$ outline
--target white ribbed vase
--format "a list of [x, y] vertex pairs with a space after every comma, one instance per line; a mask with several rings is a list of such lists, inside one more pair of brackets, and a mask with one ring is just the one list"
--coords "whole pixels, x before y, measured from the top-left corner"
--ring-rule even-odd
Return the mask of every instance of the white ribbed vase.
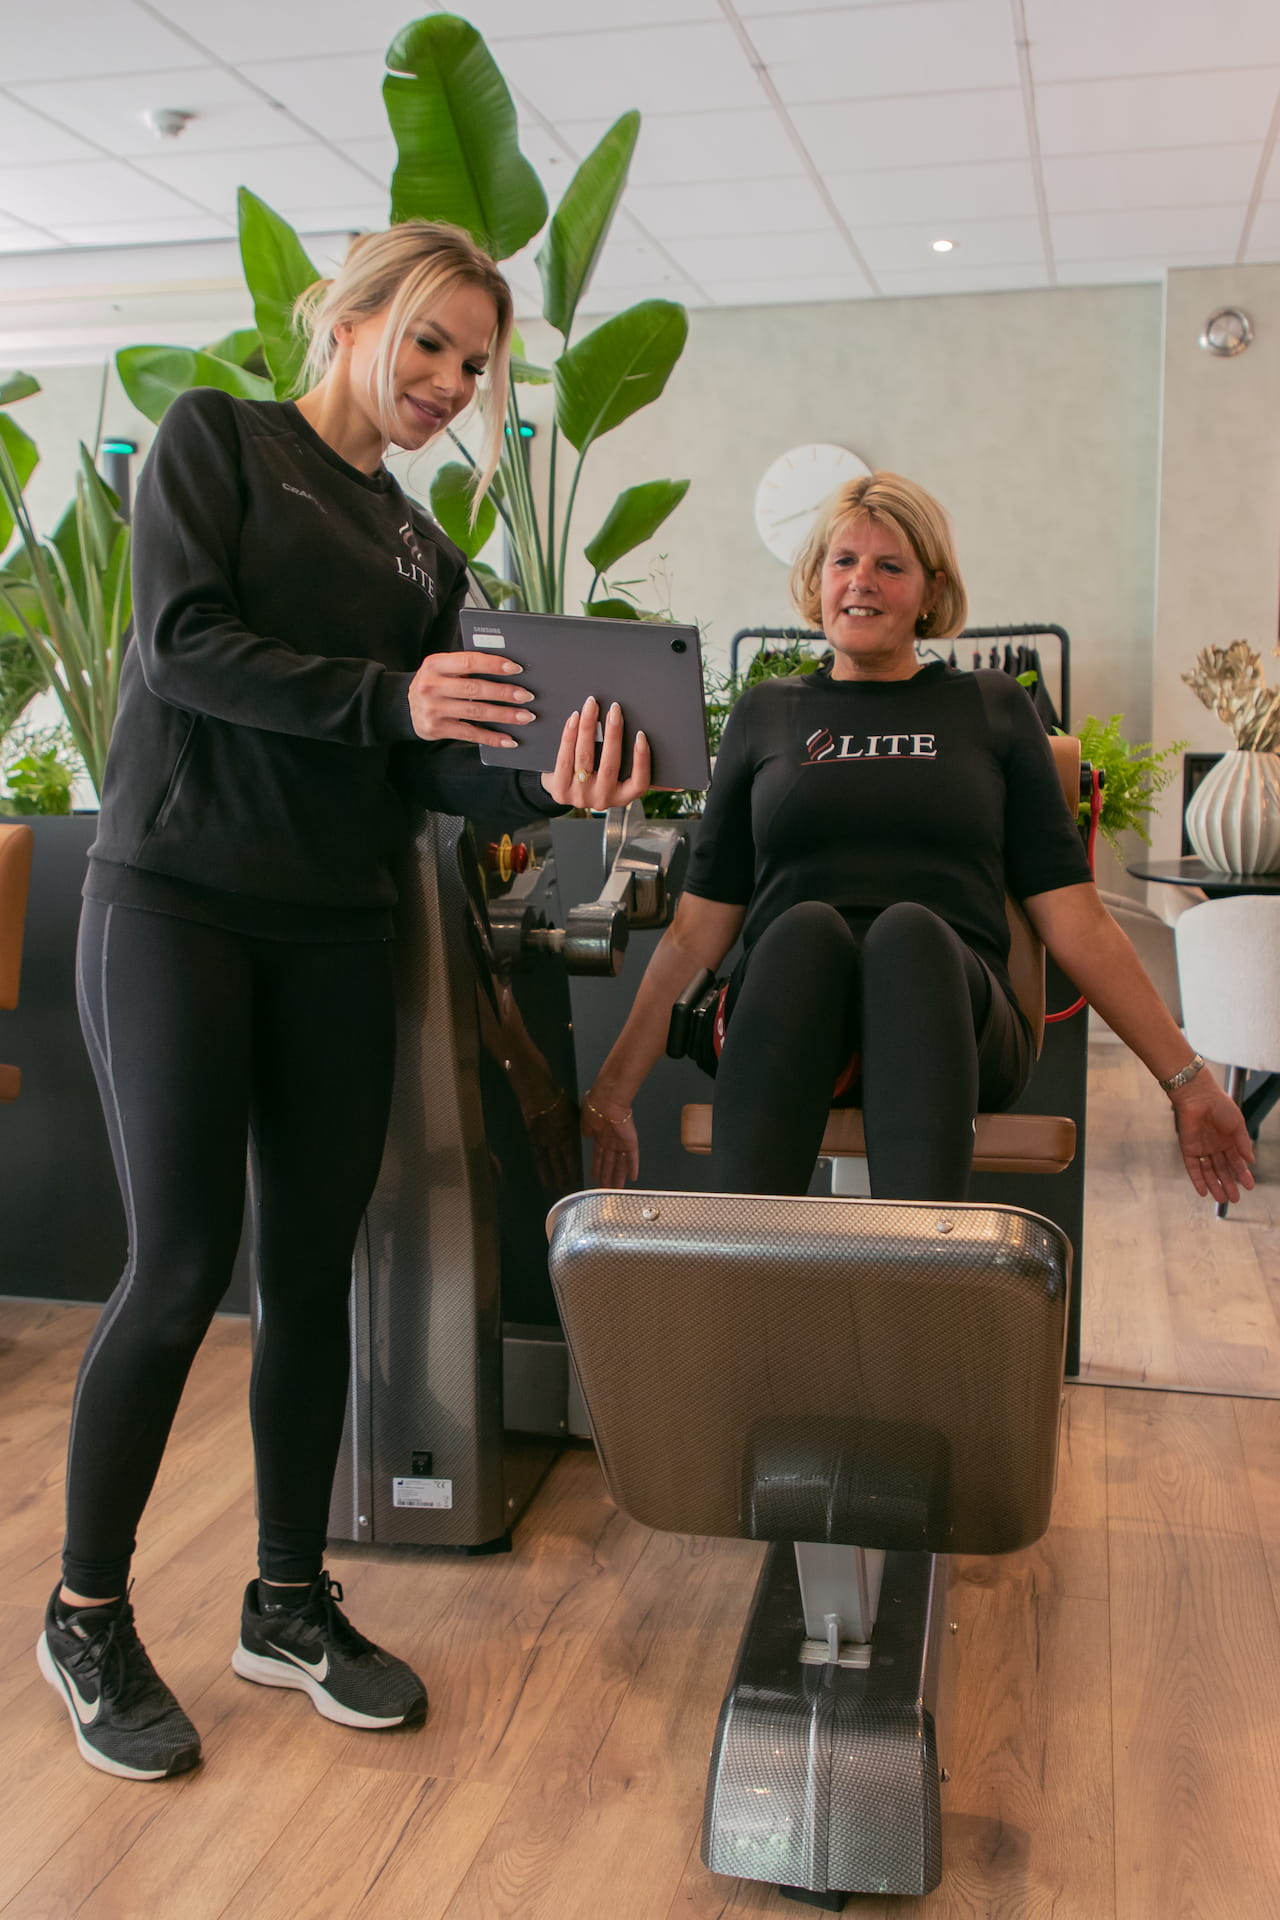
[[1197, 787], [1187, 807], [1185, 819], [1187, 833], [1197, 854], [1208, 866], [1227, 873], [1268, 873], [1280, 870], [1280, 753], [1233, 750], [1225, 753]]

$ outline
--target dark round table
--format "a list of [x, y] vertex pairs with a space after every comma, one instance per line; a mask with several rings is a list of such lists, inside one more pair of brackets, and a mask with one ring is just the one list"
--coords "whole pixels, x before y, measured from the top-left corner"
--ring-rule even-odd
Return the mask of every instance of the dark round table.
[[1125, 867], [1130, 876], [1149, 882], [1198, 887], [1212, 899], [1238, 895], [1280, 892], [1280, 872], [1253, 874], [1232, 874], [1210, 867], [1196, 856], [1190, 855], [1181, 858], [1135, 862]]

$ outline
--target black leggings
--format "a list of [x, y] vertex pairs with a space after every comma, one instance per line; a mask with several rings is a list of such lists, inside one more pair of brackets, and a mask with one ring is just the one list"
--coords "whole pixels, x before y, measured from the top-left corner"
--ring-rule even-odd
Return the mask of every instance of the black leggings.
[[922, 906], [906, 902], [883, 911], [860, 938], [831, 906], [811, 901], [791, 908], [771, 924], [752, 949], [733, 992], [715, 1087], [711, 1185], [719, 1192], [803, 1195], [809, 1186], [836, 1081], [856, 1049], [862, 1050], [861, 1079], [849, 1098], [864, 1111], [871, 1189], [876, 1198], [963, 1200], [971, 1168], [974, 1116], [1012, 1103], [1025, 1084], [1034, 1060], [1027, 1026], [986, 966], [938, 916]]
[[261, 1323], [249, 1392], [258, 1486], [261, 1572], [278, 1581], [312, 1580], [321, 1569], [332, 1480], [342, 1431], [349, 1364], [347, 1301], [354, 1238], [380, 1168], [395, 1052], [390, 950], [386, 942], [313, 944], [256, 939], [160, 914], [85, 902], [77, 968], [82, 1023], [102, 1099], [130, 1234], [128, 1263], [88, 1345], [76, 1390], [69, 1447], [65, 1583], [86, 1598], [108, 1598], [125, 1591], [139, 1518], [150, 1493], [191, 1363], [229, 1282], [242, 1224], [250, 1130], [255, 1154]]

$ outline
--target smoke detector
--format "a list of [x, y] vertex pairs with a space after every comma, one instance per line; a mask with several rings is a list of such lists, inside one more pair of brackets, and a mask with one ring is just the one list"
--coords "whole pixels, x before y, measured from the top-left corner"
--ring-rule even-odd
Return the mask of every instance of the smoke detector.
[[158, 108], [144, 111], [140, 118], [158, 140], [176, 140], [183, 132], [189, 123], [198, 116], [192, 111], [172, 108]]

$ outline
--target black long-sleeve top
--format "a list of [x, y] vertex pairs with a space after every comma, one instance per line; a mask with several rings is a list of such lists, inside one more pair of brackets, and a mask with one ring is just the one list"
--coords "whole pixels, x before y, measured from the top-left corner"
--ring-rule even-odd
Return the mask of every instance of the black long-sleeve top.
[[961, 673], [936, 661], [904, 681], [833, 681], [827, 667], [805, 676], [767, 681], [745, 692], [730, 715], [685, 884], [690, 893], [748, 907], [742, 934], [747, 951], [772, 919], [795, 903], [818, 900], [835, 906], [855, 930], [864, 930], [884, 907], [905, 900], [931, 907], [983, 959], [1009, 993], [1006, 890], [1018, 899], [1091, 880], [1087, 857], [1067, 806], [1042, 724], [1021, 685], [999, 672]]
[[248, 932], [296, 938], [386, 938], [396, 894], [392, 872], [406, 841], [411, 800], [447, 813], [510, 813], [518, 819], [557, 811], [536, 776], [486, 769], [472, 745], [418, 741], [408, 713], [408, 685], [426, 653], [456, 646], [456, 615], [465, 593], [465, 558], [383, 468], [369, 476], [340, 458], [291, 403], [244, 401], [209, 388], [184, 393], [167, 411], [140, 477], [134, 513], [135, 637], [124, 658], [119, 714], [111, 745], [86, 892], [99, 899], [171, 912]]

